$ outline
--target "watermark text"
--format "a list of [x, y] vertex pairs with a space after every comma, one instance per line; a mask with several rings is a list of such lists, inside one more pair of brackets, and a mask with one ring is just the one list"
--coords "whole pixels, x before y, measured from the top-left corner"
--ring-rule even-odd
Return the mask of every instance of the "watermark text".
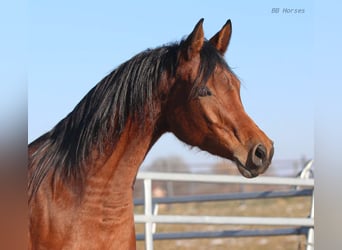
[[281, 8], [275, 7], [277, 8], [272, 8], [271, 11], [272, 14], [303, 14], [305, 13], [305, 9], [303, 8]]

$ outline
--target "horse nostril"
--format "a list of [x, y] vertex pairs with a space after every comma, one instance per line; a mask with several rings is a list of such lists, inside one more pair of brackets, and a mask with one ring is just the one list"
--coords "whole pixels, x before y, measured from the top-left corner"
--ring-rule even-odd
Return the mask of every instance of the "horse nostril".
[[261, 144], [257, 144], [253, 149], [252, 156], [252, 161], [254, 165], [258, 167], [262, 167], [264, 165], [266, 157], [267, 157], [267, 151], [265, 147]]
[[266, 155], [266, 148], [262, 145], [260, 144], [256, 147], [255, 152], [255, 156], [256, 156], [261, 159], [265, 159]]

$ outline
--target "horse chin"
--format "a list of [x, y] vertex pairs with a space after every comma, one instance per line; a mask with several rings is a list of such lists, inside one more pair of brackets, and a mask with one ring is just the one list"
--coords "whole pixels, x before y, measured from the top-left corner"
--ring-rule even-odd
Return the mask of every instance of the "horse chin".
[[237, 167], [239, 171], [244, 177], [249, 178], [254, 178], [258, 176], [260, 174], [256, 171], [250, 170], [238, 161], [237, 163], [236, 161]]

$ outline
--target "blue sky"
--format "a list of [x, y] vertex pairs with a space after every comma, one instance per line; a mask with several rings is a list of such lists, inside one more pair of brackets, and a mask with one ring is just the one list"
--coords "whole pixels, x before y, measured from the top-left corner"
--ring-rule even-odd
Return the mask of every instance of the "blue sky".
[[[28, 6], [29, 29], [28, 36], [28, 136], [29, 142], [51, 129], [58, 121], [65, 117], [90, 89], [107, 74], [119, 65], [144, 49], [179, 40], [191, 32], [194, 26], [201, 17], [205, 17], [204, 28], [207, 39], [215, 34], [228, 19], [232, 19], [233, 29], [232, 39], [226, 57], [228, 63], [242, 81], [241, 95], [246, 111], [255, 121], [275, 142], [275, 159], [297, 159], [303, 156], [311, 159], [314, 155], [314, 76], [313, 72], [314, 50], [314, 9], [312, 1], [228, 1], [170, 1], [166, 3], [158, 1], [143, 1], [136, 3], [129, 1], [59, 1], [54, 3], [45, 1], [31, 1]], [[158, 157], [178, 155], [191, 164], [215, 161], [217, 158], [195, 150], [190, 150], [171, 135], [164, 135], [152, 149], [144, 164], [148, 164]], [[305, 13], [297, 14], [283, 13], [283, 8], [303, 9]], [[272, 13], [273, 8], [279, 8], [279, 13]]]

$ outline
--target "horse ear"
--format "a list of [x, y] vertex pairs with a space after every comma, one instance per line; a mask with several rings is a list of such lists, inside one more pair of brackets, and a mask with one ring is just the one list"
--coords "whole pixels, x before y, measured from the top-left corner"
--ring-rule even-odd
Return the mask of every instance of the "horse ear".
[[232, 27], [231, 22], [229, 19], [225, 24], [221, 29], [221, 30], [214, 35], [210, 40], [210, 41], [222, 55], [224, 55], [228, 47], [232, 32]]
[[184, 42], [182, 46], [182, 53], [186, 60], [189, 60], [198, 54], [203, 46], [204, 40], [203, 24], [204, 18], [203, 18], [199, 20], [194, 29]]

